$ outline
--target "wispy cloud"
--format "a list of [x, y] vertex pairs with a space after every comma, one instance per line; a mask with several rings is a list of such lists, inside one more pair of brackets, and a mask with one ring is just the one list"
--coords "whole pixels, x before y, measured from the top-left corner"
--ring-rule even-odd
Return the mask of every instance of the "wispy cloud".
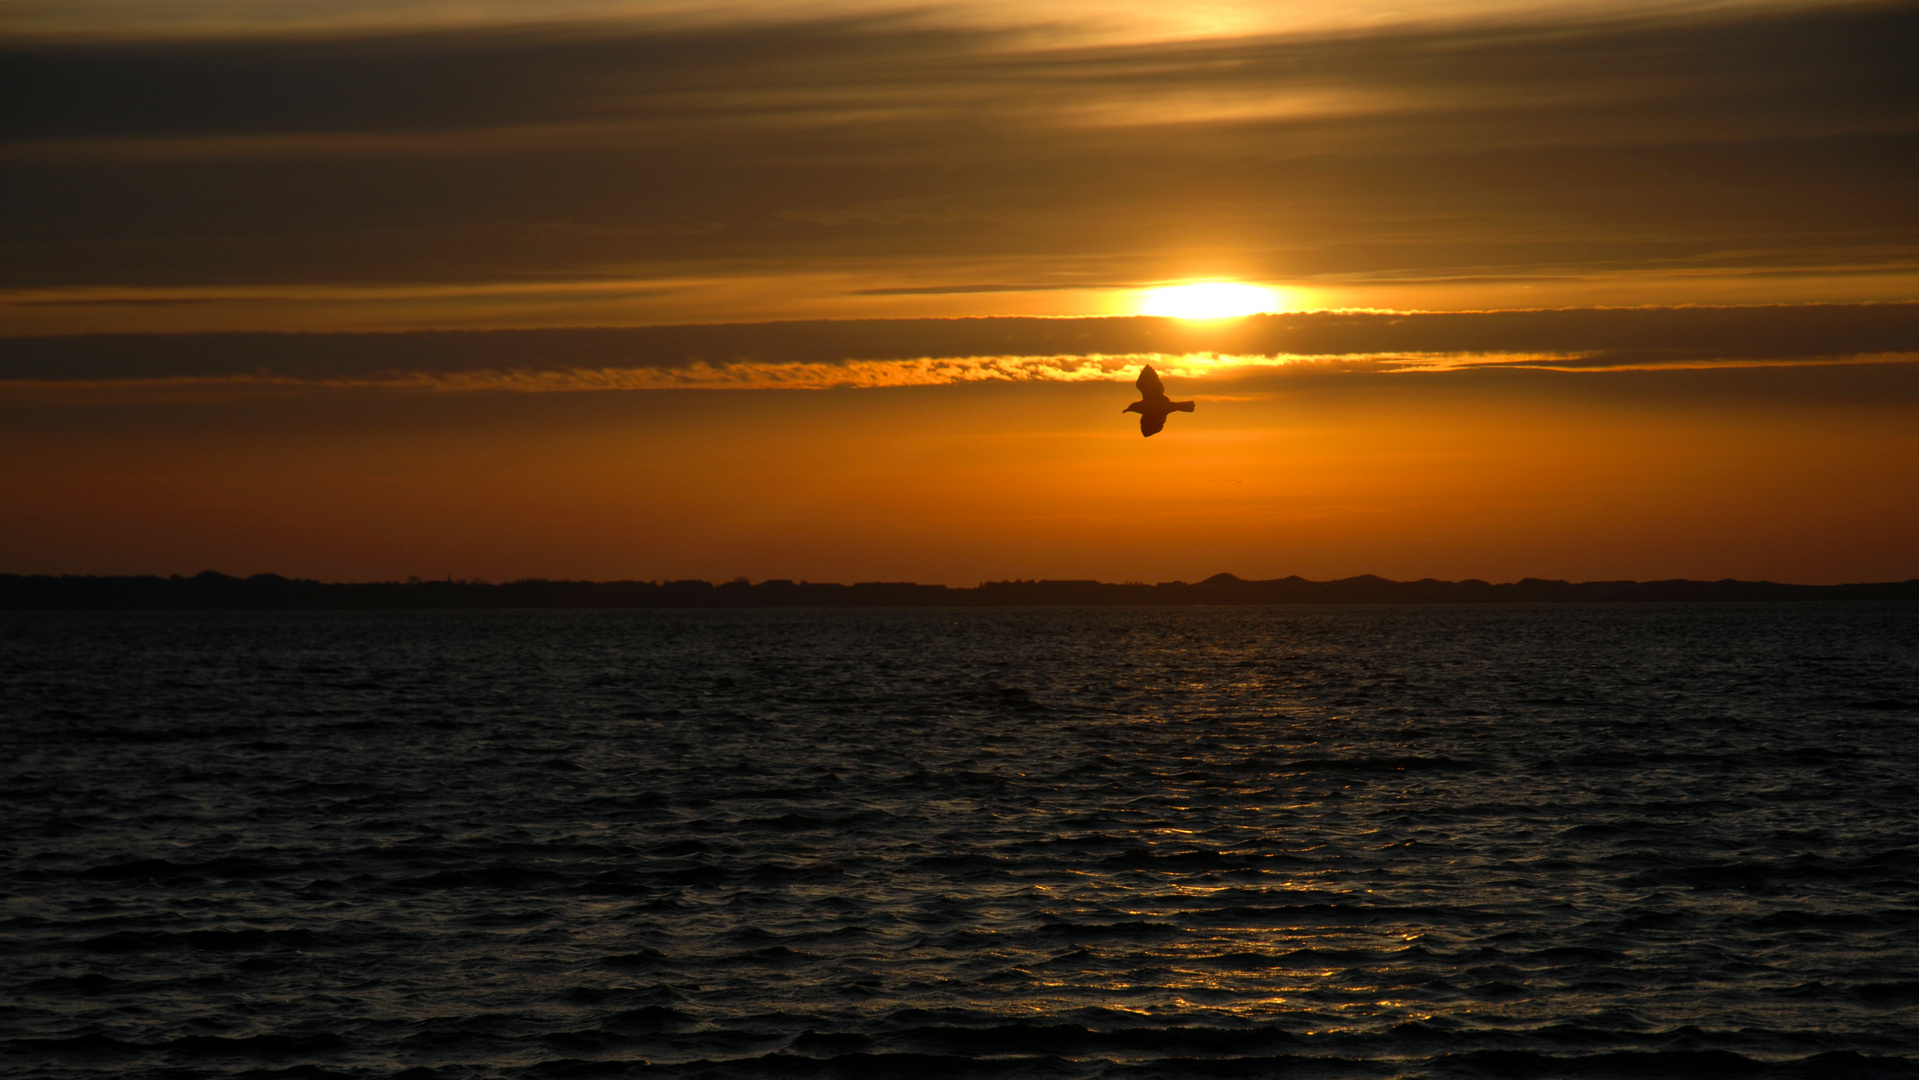
[[1467, 312], [1311, 312], [1196, 323], [1160, 318], [863, 320], [636, 328], [333, 334], [114, 335], [0, 339], [0, 386], [98, 385], [373, 388], [460, 391], [551, 391], [686, 388], [804, 389], [954, 384], [963, 382], [1131, 380], [1145, 363], [1186, 379], [1231, 378], [1258, 371], [1432, 372], [1504, 367], [1588, 372], [1847, 363], [1911, 363], [1919, 359], [1919, 303]]
[[1136, 126], [1274, 117], [1348, 128], [1356, 115], [1384, 120], [1431, 145], [1476, 130], [1484, 143], [1588, 141], [1595, 136], [1647, 139], [1909, 130], [1919, 92], [1902, 73], [1919, 20], [1911, 4], [1489, 23], [1339, 33], [1221, 38], [1096, 47], [1046, 46], [1020, 30], [963, 29], [883, 16], [697, 26], [637, 22], [428, 29], [380, 34], [156, 40], [0, 40], [7, 141], [33, 144], [76, 140], [552, 130], [597, 143], [624, 125], [630, 137], [724, 144], [742, 128], [772, 127], [823, 138], [822, 150], [935, 118], [971, 121], [953, 130], [923, 132], [906, 149], [983, 145], [980, 135], [1023, 127]]

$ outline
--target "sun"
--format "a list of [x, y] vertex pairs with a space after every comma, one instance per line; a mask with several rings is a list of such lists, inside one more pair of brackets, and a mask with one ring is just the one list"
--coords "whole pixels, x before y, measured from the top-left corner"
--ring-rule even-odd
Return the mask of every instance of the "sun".
[[1236, 317], [1272, 311], [1278, 302], [1274, 291], [1250, 284], [1225, 282], [1203, 282], [1153, 289], [1147, 292], [1140, 309], [1140, 314], [1189, 319], [1212, 319]]

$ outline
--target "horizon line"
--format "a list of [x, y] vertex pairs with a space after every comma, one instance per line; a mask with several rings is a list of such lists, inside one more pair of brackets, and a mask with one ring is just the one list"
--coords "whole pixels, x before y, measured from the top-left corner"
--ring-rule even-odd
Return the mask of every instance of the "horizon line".
[[1251, 581], [1223, 571], [1198, 582], [1110, 583], [1089, 579], [1010, 579], [963, 586], [896, 581], [837, 583], [741, 578], [716, 584], [703, 579], [587, 581], [526, 578], [500, 583], [455, 578], [333, 583], [262, 573], [241, 578], [209, 570], [190, 577], [0, 574], [0, 611], [42, 610], [606, 609], [1218, 606], [1571, 603], [1866, 601], [1919, 602], [1919, 577], [1903, 581], [1810, 585], [1764, 581], [1673, 579], [1570, 582], [1562, 579], [1525, 578], [1498, 584], [1478, 579], [1397, 581], [1370, 574], [1318, 582], [1298, 576]]

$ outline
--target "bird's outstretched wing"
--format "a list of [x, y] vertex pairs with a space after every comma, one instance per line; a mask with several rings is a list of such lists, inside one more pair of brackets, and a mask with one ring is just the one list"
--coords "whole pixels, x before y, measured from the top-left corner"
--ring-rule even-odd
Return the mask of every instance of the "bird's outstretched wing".
[[1163, 385], [1160, 378], [1151, 366], [1147, 365], [1143, 367], [1136, 381], [1136, 387], [1143, 397], [1149, 399], [1164, 397], [1165, 393]]
[[1143, 437], [1149, 437], [1161, 431], [1165, 425], [1167, 414], [1163, 413], [1141, 413], [1140, 426]]

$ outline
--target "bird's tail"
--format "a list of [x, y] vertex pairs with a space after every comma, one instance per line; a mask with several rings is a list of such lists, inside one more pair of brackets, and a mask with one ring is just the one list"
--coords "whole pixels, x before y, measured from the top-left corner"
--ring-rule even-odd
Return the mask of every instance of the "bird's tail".
[[1193, 401], [1187, 401], [1183, 402], [1169, 402], [1171, 410], [1176, 411], [1191, 413], [1195, 411], [1195, 406]]

